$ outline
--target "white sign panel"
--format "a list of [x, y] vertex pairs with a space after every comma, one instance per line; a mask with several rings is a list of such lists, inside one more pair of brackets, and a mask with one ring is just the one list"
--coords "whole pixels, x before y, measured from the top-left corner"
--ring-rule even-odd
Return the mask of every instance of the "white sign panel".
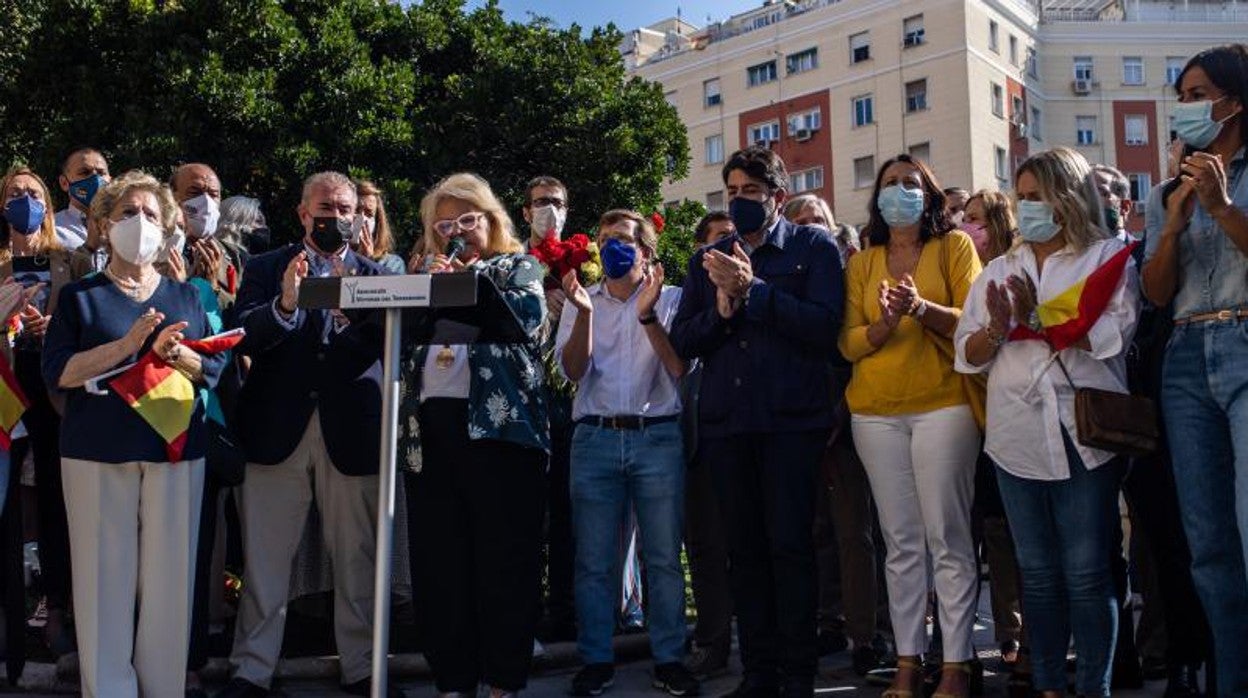
[[351, 308], [361, 309], [395, 307], [428, 307], [430, 303], [431, 276], [427, 274], [415, 274], [411, 275], [381, 276], [357, 276], [342, 279], [341, 283], [339, 307], [344, 309]]

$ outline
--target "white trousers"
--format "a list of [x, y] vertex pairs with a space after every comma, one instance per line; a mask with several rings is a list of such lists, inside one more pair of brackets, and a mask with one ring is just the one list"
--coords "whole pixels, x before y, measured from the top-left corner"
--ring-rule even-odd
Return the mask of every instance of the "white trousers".
[[231, 662], [235, 667], [234, 675], [266, 688], [271, 684], [281, 649], [294, 560], [314, 497], [319, 510], [323, 536], [333, 569], [335, 638], [339, 655], [342, 684], [354, 683], [371, 676], [378, 476], [347, 476], [338, 471], [330, 461], [322, 435], [319, 414], [314, 411], [304, 435], [288, 459], [277, 465], [248, 464], [239, 502], [244, 545], [244, 579]]
[[927, 648], [925, 620], [929, 583], [928, 552], [932, 560], [932, 576], [939, 604], [939, 617], [943, 635], [944, 662], [960, 662], [973, 658], [972, 638], [977, 578], [971, 528], [971, 511], [976, 463], [980, 449], [980, 435], [969, 407], [962, 405], [922, 413], [896, 416], [852, 415], [852, 427], [855, 445], [869, 478], [887, 548], [886, 573], [890, 612], [899, 656], [921, 655]]
[[62, 458], [63, 489], [66, 501], [73, 577], [73, 593], [83, 695], [88, 698], [168, 697], [184, 695], [194, 575], [195, 555], [204, 476], [204, 460], [169, 463], [135, 462], [112, 464]]

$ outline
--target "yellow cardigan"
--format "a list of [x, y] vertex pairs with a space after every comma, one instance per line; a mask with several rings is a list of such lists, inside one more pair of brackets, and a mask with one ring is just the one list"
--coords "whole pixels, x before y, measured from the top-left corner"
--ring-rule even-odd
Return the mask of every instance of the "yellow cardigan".
[[[946, 339], [939, 338], [911, 317], [904, 317], [884, 345], [876, 349], [867, 338], [867, 327], [879, 319], [881, 314], [877, 300], [880, 281], [887, 278], [892, 286], [898, 282], [888, 274], [885, 245], [871, 247], [852, 256], [846, 268], [846, 301], [844, 322], [838, 346], [846, 359], [853, 363], [852, 377], [845, 394], [851, 413], [886, 416], [925, 412], [968, 402], [961, 377], [953, 369], [951, 346]], [[929, 240], [922, 249], [913, 277], [920, 296], [928, 301], [952, 308], [959, 314], [972, 283], [982, 268], [972, 240], [962, 231], [953, 231], [941, 237]], [[945, 343], [943, 351], [936, 342]]]

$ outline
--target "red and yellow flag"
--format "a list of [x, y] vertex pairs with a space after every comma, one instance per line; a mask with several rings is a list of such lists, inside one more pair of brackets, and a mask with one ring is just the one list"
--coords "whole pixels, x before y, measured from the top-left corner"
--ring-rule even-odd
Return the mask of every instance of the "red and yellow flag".
[[11, 434], [18, 424], [29, 404], [6, 358], [0, 353], [0, 449], [9, 450], [12, 442]]
[[1084, 337], [1104, 312], [1116, 290], [1136, 242], [1129, 245], [1117, 253], [1086, 277], [1056, 296], [1039, 304], [1035, 309], [1042, 328], [1040, 332], [1036, 332], [1025, 326], [1016, 326], [1010, 333], [1010, 340], [1031, 339], [1046, 341], [1056, 350], [1060, 351], [1075, 344]]
[[[138, 362], [109, 382], [110, 387], [156, 431], [166, 443], [167, 455], [171, 463], [181, 461], [195, 405], [196, 388], [186, 376], [169, 364], [154, 351], [150, 350]], [[214, 354], [231, 349], [241, 341], [244, 335], [240, 329], [199, 340], [183, 340], [182, 345], [202, 355]]]

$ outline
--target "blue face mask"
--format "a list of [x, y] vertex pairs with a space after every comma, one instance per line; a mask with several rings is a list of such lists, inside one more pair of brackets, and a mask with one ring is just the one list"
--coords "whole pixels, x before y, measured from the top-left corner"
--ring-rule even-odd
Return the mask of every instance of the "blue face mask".
[[1060, 227], [1054, 220], [1052, 205], [1044, 202], [1030, 201], [1018, 201], [1019, 227], [1020, 234], [1024, 241], [1035, 243], [1042, 243], [1050, 241], [1058, 232]]
[[919, 189], [907, 189], [899, 185], [889, 185], [880, 191], [877, 202], [881, 214], [887, 224], [891, 227], [903, 227], [912, 225], [918, 222], [923, 214], [925, 201], [923, 191]]
[[637, 258], [637, 248], [612, 237], [606, 241], [602, 247], [601, 254], [605, 275], [610, 279], [619, 279], [625, 276], [634, 268]]
[[70, 197], [85, 207], [89, 206], [95, 195], [106, 183], [103, 176], [96, 174], [69, 184], [69, 193]]
[[733, 221], [736, 231], [741, 235], [753, 234], [763, 229], [766, 224], [769, 215], [763, 203], [738, 196], [729, 201], [729, 213]]
[[44, 220], [46, 209], [44, 203], [28, 195], [9, 200], [4, 209], [4, 216], [12, 230], [18, 233], [28, 235], [38, 231]]
[[1220, 133], [1224, 123], [1235, 116], [1235, 112], [1218, 122], [1212, 118], [1212, 107], [1227, 97], [1225, 96], [1216, 100], [1206, 100], [1176, 104], [1172, 111], [1174, 128], [1178, 137], [1186, 144], [1198, 149], [1206, 147], [1215, 140]]

